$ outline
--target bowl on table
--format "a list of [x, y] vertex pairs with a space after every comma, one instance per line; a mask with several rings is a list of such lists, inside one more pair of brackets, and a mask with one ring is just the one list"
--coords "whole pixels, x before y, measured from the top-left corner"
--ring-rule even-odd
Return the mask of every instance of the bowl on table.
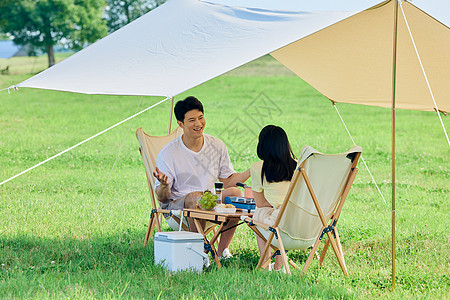
[[215, 212], [220, 213], [229, 213], [231, 214], [236, 212], [236, 207], [230, 204], [218, 204], [218, 205], [214, 207]]

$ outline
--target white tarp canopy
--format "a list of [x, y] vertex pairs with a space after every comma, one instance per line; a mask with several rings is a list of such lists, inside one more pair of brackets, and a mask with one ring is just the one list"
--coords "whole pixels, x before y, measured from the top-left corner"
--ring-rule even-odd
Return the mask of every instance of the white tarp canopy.
[[[394, 16], [393, 1], [366, 0], [362, 1], [285, 1], [215, 0], [230, 5], [194, 0], [169, 0], [163, 5], [78, 53], [47, 70], [17, 85], [19, 87], [28, 87], [94, 94], [141, 95], [172, 97], [208, 80], [257, 58], [269, 53], [333, 101], [391, 107], [392, 98], [393, 24]], [[402, 5], [426, 72], [439, 109], [443, 111], [450, 111], [450, 85], [447, 80], [450, 76], [450, 17], [442, 11], [450, 6], [445, 0], [423, 0], [410, 2], [403, 1]], [[435, 109], [401, 12], [399, 12], [397, 69], [397, 108], [429, 110]], [[436, 14], [439, 21], [429, 15]]]
[[[171, 97], [268, 53], [272, 55], [329, 98], [337, 102], [345, 102], [391, 107], [393, 23], [393, 1], [300, 1], [264, 1], [236, 0], [226, 1], [236, 6], [193, 0], [169, 0], [163, 5], [78, 53], [47, 70], [17, 85], [19, 87], [30, 87], [93, 94], [166, 96]], [[437, 14], [438, 21], [406, 0], [403, 5], [420, 53], [440, 110], [450, 112], [450, 102], [445, 96], [450, 94], [450, 85], [446, 83], [450, 77], [450, 44], [449, 31], [450, 17], [442, 13], [442, 6], [450, 6], [441, 0], [423, 1], [417, 3], [430, 13]], [[435, 110], [404, 21], [399, 16], [397, 108]]]
[[[299, 39], [344, 19], [358, 12], [314, 12], [269, 10], [228, 6], [195, 0], [169, 0], [164, 4], [124, 27], [49, 69], [19, 84], [18, 87], [31, 87], [92, 94], [167, 96], [171, 97]], [[379, 1], [371, 1], [363, 9]]]
[[20, 83], [18, 87], [31, 87], [94, 94], [144, 95], [153, 96], [174, 96], [195, 86], [279, 48], [321, 29], [344, 19], [357, 12], [324, 12], [320, 13], [267, 10], [227, 6], [194, 0], [170, 0], [161, 6], [69, 58], [36, 76]]

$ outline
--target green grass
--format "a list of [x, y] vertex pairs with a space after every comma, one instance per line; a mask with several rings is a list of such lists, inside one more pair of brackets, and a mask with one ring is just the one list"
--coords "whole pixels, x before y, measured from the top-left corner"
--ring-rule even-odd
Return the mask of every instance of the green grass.
[[[48, 67], [48, 58], [46, 54], [41, 56], [31, 57], [15, 57], [8, 59], [0, 59], [0, 70], [4, 70], [8, 67], [8, 75], [34, 74], [38, 73], [44, 70]], [[71, 53], [55, 53], [55, 59], [56, 63], [57, 63], [71, 55]]]
[[[130, 121], [0, 187], [0, 298], [189, 298], [195, 299], [218, 298], [222, 299], [247, 298], [408, 298], [447, 298], [450, 293], [449, 208], [449, 149], [435, 113], [397, 110], [397, 264], [397, 282], [395, 291], [391, 289], [391, 214], [390, 203], [391, 181], [391, 113], [389, 109], [365, 106], [337, 104], [356, 142], [363, 147], [363, 154], [388, 203], [383, 202], [362, 163], [341, 217], [340, 228], [343, 246], [350, 277], [344, 277], [330, 251], [322, 268], [314, 261], [305, 277], [296, 269], [291, 276], [254, 270], [258, 257], [255, 238], [247, 227], [239, 227], [231, 247], [234, 256], [220, 271], [213, 266], [201, 274], [182, 273], [169, 274], [154, 265], [152, 239], [146, 249], [142, 246], [149, 215], [149, 195], [145, 176], [134, 131], [139, 127], [154, 135], [167, 133], [170, 105], [166, 102]], [[206, 132], [222, 138], [228, 147], [236, 170], [245, 170], [256, 160], [256, 147], [258, 131], [266, 124], [274, 124], [284, 127], [297, 154], [306, 143], [323, 152], [335, 153], [347, 150], [352, 144], [330, 102], [271, 58], [263, 58], [197, 87], [176, 98], [195, 95], [204, 102], [207, 122]], [[29, 89], [22, 89], [9, 95], [5, 90], [0, 95], [0, 182], [122, 120], [139, 110], [158, 102], [161, 98], [147, 97], [95, 96]], [[7, 62], [13, 75], [0, 76], [0, 89], [29, 78], [30, 74], [14, 73], [15, 65], [21, 65], [26, 72], [33, 62], [30, 58], [27, 63], [11, 60], [0, 60], [0, 67]], [[301, 266], [306, 259], [307, 252], [299, 251], [289, 254]], [[444, 124], [449, 130], [450, 120], [444, 116]], [[270, 111], [265, 104], [272, 104]]]

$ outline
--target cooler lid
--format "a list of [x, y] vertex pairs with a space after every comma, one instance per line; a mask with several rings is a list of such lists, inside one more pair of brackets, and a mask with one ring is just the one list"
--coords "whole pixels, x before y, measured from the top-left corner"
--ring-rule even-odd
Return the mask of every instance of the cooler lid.
[[203, 235], [199, 233], [190, 232], [182, 231], [175, 231], [171, 232], [156, 232], [155, 236], [155, 240], [166, 240], [179, 241], [194, 240], [198, 241], [199, 240], [203, 241]]

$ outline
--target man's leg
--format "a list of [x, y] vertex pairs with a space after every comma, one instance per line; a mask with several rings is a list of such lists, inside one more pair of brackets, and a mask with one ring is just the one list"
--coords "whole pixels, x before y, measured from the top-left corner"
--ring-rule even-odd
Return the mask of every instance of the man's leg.
[[[197, 206], [197, 199], [199, 195], [199, 192], [193, 192], [188, 194], [187, 194], [184, 199], [184, 208], [196, 208]], [[191, 232], [198, 232], [194, 222], [192, 218], [189, 217], [188, 219], [189, 227]], [[205, 226], [205, 220], [200, 220], [200, 223], [203, 229]]]
[[[221, 234], [218, 249], [218, 255], [221, 256], [224, 249], [229, 247], [230, 244], [233, 236], [236, 230], [236, 227], [226, 231]], [[240, 189], [233, 187], [229, 187], [231, 188], [224, 189], [222, 193], [223, 200], [226, 196], [233, 197], [233, 196], [242, 197], [242, 193]], [[226, 230], [228, 228], [235, 226], [239, 221], [237, 220], [235, 221], [229, 221], [227, 225], [223, 227], [223, 230]]]

